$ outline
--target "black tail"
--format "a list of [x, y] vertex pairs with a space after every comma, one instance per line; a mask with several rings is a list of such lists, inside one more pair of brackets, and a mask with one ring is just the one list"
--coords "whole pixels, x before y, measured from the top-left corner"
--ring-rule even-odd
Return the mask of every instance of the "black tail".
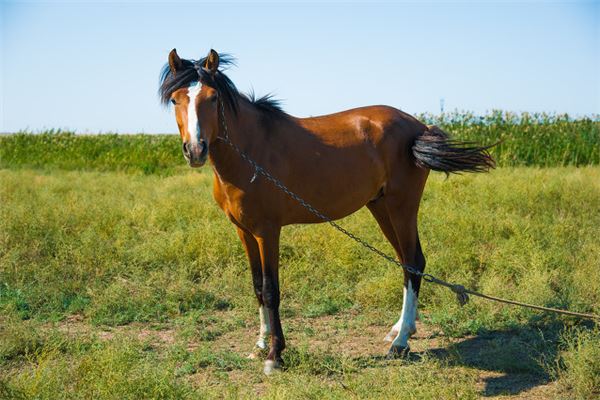
[[492, 168], [495, 168], [495, 162], [487, 150], [496, 144], [485, 146], [480, 146], [473, 142], [463, 142], [450, 139], [446, 133], [436, 126], [429, 126], [427, 130], [417, 137], [413, 146], [412, 150], [415, 160], [417, 166], [428, 169], [445, 172], [446, 174], [463, 172], [485, 172]]

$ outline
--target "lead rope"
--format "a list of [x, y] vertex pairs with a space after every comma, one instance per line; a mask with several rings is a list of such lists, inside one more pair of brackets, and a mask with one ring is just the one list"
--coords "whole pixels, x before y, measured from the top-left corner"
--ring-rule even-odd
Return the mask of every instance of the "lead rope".
[[404, 264], [375, 247], [338, 224], [320, 212], [296, 194], [290, 190], [279, 180], [273, 176], [259, 165], [234, 143], [230, 140], [227, 126], [225, 118], [224, 105], [219, 94], [219, 103], [221, 124], [223, 128], [223, 136], [218, 137], [233, 148], [240, 156], [244, 160], [250, 164], [254, 170], [254, 174], [250, 180], [252, 184], [260, 174], [261, 175], [313, 214], [334, 228], [369, 250], [413, 275], [419, 276], [428, 282], [434, 283], [448, 288], [455, 293], [458, 303], [463, 307], [469, 300], [469, 295], [472, 295], [493, 301], [549, 312], [551, 312], [583, 318], [600, 320], [600, 315], [582, 313], [553, 308], [534, 305], [487, 295], [475, 291], [458, 284], [453, 284], [440, 279], [430, 274], [419, 271], [409, 265]]

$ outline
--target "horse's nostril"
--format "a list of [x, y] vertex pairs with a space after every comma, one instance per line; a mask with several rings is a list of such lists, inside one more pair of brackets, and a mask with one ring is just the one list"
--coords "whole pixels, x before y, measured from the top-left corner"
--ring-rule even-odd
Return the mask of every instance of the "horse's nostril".
[[189, 156], [189, 152], [187, 144], [187, 142], [183, 142], [182, 147], [183, 154], [186, 156]]

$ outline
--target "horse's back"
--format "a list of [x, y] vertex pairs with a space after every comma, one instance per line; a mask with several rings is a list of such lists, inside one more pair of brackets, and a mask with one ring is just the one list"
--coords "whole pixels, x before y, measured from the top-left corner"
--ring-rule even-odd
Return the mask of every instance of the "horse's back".
[[300, 126], [314, 134], [318, 138], [329, 144], [342, 147], [349, 146], [354, 146], [360, 143], [364, 143], [378, 146], [388, 144], [392, 147], [400, 145], [404, 147], [412, 143], [415, 137], [422, 133], [427, 127], [414, 117], [394, 107], [382, 105], [375, 105], [356, 108], [326, 115], [306, 118], [297, 118], [296, 120]]

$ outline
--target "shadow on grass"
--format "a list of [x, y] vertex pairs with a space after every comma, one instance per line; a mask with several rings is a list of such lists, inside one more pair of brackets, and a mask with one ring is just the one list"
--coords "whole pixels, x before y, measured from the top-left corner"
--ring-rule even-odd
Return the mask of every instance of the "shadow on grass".
[[[429, 359], [436, 359], [444, 362], [450, 366], [460, 366], [489, 372], [489, 374], [482, 373], [483, 390], [481, 396], [486, 397], [505, 395], [515, 395], [541, 385], [545, 385], [551, 381], [550, 370], [556, 365], [559, 349], [559, 338], [561, 333], [568, 325], [557, 322], [543, 324], [538, 321], [531, 321], [527, 324], [504, 330], [494, 330], [482, 331], [478, 335], [465, 338], [446, 347], [433, 348], [420, 352], [411, 352], [403, 359], [407, 364], [416, 363]], [[385, 368], [389, 362], [382, 354], [352, 359], [359, 368]], [[590, 327], [594, 324], [585, 323], [581, 326]]]
[[556, 329], [539, 331], [524, 327], [501, 331], [488, 331], [451, 345], [446, 348], [434, 348], [422, 353], [413, 353], [412, 357], [416, 359], [423, 357], [435, 358], [447, 361], [451, 365], [462, 366], [492, 372], [489, 376], [483, 376], [483, 396], [514, 395], [549, 382], [551, 377], [543, 366], [556, 358], [557, 348], [557, 333]]
[[[412, 351], [399, 360], [390, 360], [384, 354], [368, 355], [349, 358], [347, 365], [350, 371], [357, 371], [369, 368], [387, 368], [392, 364], [402, 363], [410, 368], [410, 364], [417, 364], [429, 360], [438, 360], [449, 366], [464, 367], [479, 370], [484, 387], [481, 396], [514, 395], [540, 385], [547, 384], [550, 380], [547, 366], [553, 364], [557, 356], [559, 335], [565, 326], [558, 324], [543, 325], [532, 323], [505, 330], [482, 331], [478, 335], [464, 338], [446, 347], [433, 348], [420, 352]], [[321, 353], [308, 350], [291, 348], [286, 350], [285, 359], [290, 369], [316, 374], [339, 375], [347, 369], [342, 357], [337, 357], [328, 353]]]
[[468, 367], [490, 372], [489, 376], [483, 376], [483, 382], [484, 386], [482, 396], [515, 395], [541, 385], [549, 383], [551, 379], [549, 372], [556, 362], [559, 349], [559, 336], [566, 326], [564, 323], [555, 322], [547, 324], [531, 321], [530, 323], [505, 330], [496, 330], [482, 331], [478, 335], [464, 339], [445, 348], [435, 348], [422, 352], [410, 353], [409, 361], [418, 361], [424, 358], [433, 358], [446, 361], [449, 365]]

